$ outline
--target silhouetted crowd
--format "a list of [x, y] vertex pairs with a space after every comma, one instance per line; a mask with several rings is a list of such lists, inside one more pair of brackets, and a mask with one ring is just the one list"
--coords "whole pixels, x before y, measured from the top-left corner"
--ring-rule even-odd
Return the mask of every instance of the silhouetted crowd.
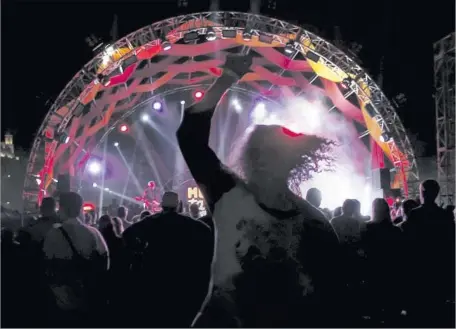
[[[232, 315], [229, 304], [206, 303], [212, 294], [217, 295], [217, 287], [210, 283], [215, 240], [214, 224], [210, 216], [200, 217], [198, 206], [191, 206], [189, 216], [179, 213], [180, 204], [177, 194], [167, 191], [163, 196], [161, 213], [152, 215], [145, 210], [136, 223], [127, 222], [127, 208], [119, 207], [116, 216], [103, 215], [98, 221], [98, 229], [79, 220], [83, 201], [78, 194], [71, 192], [60, 195], [58, 214], [56, 210], [56, 200], [46, 197], [41, 204], [41, 217], [32, 225], [19, 231], [16, 238], [10, 230], [2, 230], [2, 326], [15, 327], [190, 327], [199, 313], [194, 325], [202, 327], [238, 327], [243, 325]], [[325, 213], [338, 238], [337, 264], [335, 273], [328, 273], [333, 280], [331, 302], [324, 301], [324, 312], [335, 326], [344, 327], [353, 326], [454, 327], [454, 238], [455, 224], [452, 209], [443, 209], [434, 202], [440, 189], [436, 181], [428, 180], [421, 184], [421, 206], [409, 200], [402, 203], [402, 219], [397, 226], [391, 218], [391, 209], [384, 199], [374, 199], [372, 206], [372, 218], [361, 216], [359, 201], [347, 199], [331, 216], [326, 209]], [[316, 189], [309, 189], [306, 200], [318, 209], [321, 203], [321, 193]], [[262, 273], [257, 273], [248, 284], [262, 280]], [[257, 296], [244, 296], [244, 301], [254, 303]], [[301, 316], [309, 316], [304, 305]]]
[[455, 227], [454, 208], [443, 209], [435, 203], [440, 190], [437, 181], [427, 180], [420, 185], [420, 206], [411, 200], [405, 201], [400, 212], [390, 208], [384, 199], [375, 199], [372, 204], [372, 218], [361, 216], [359, 200], [346, 200], [334, 213], [320, 208], [322, 196], [317, 189], [309, 190], [305, 200], [292, 192], [288, 184], [291, 173], [314, 168], [313, 155], [327, 151], [328, 143], [318, 136], [290, 133], [277, 125], [256, 125], [246, 137], [240, 155], [238, 176], [227, 169], [209, 145], [212, 116], [218, 103], [228, 89], [250, 70], [252, 60], [249, 56], [227, 57], [223, 72], [203, 99], [186, 109], [176, 135], [182, 155], [193, 177], [203, 193], [209, 215], [200, 218], [197, 207], [191, 207], [189, 216], [183, 214], [177, 193], [167, 191], [161, 199], [162, 212], [155, 214], [142, 213], [135, 224], [127, 220], [128, 212], [120, 206], [116, 216], [101, 216], [95, 228], [79, 220], [83, 204], [81, 196], [73, 191], [59, 195], [59, 210], [56, 214], [56, 201], [49, 197], [41, 202], [41, 216], [32, 226], [20, 231], [15, 239], [12, 231], [2, 230], [2, 326], [25, 327], [361, 327], [454, 327], [455, 263]]

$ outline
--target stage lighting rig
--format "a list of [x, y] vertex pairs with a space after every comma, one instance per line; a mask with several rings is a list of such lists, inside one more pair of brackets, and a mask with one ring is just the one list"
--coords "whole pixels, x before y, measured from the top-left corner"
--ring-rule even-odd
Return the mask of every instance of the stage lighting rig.
[[120, 132], [126, 133], [126, 131], [127, 133], [129, 129], [128, 125], [124, 124], [121, 124], [119, 127]]
[[294, 42], [290, 40], [285, 46], [284, 51], [287, 55], [292, 55], [295, 51]]
[[170, 50], [172, 46], [170, 42], [166, 41], [165, 41], [163, 42], [162, 43], [162, 48], [165, 52], [166, 51]]
[[204, 97], [204, 91], [203, 91], [198, 90], [194, 92], [193, 96], [196, 101], [201, 101]]
[[212, 27], [208, 27], [206, 31], [206, 40], [208, 41], [212, 41], [216, 40], [217, 37], [215, 32], [213, 28]]
[[246, 28], [243, 32], [243, 40], [246, 41], [251, 41], [252, 37], [252, 30], [250, 28]]
[[156, 100], [153, 104], [153, 109], [157, 111], [159, 111], [162, 109], [162, 105], [161, 102], [157, 101]]
[[146, 113], [145, 113], [141, 115], [141, 121], [144, 122], [149, 122], [150, 120], [150, 116]]

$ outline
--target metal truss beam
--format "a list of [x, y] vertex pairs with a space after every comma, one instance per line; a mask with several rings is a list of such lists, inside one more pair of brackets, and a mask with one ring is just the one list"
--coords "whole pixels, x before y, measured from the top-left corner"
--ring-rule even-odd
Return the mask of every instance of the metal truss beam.
[[455, 32], [434, 43], [434, 73], [435, 95], [436, 125], [437, 163], [438, 181], [441, 187], [440, 201], [447, 204], [453, 204], [455, 195]]
[[[296, 41], [295, 48], [305, 53], [310, 50], [317, 54], [322, 62], [343, 79], [348, 76], [352, 77], [353, 82], [350, 87], [365, 104], [371, 104], [389, 135], [393, 137], [400, 151], [405, 154], [407, 161], [406, 171], [410, 180], [418, 180], [418, 170], [413, 150], [404, 128], [394, 108], [372, 78], [352, 59], [336, 47], [325, 40], [299, 26], [281, 20], [250, 13], [215, 11], [183, 15], [166, 19], [142, 28], [122, 38], [112, 45], [116, 49], [127, 48], [133, 50], [146, 45], [157, 45], [165, 40], [182, 38], [186, 31], [196, 30], [200, 33], [204, 33], [207, 28], [206, 22], [217, 23], [215, 29], [251, 29], [252, 35], [269, 34], [275, 42], [285, 44], [291, 39]], [[38, 153], [43, 154], [44, 144], [44, 133], [48, 122], [52, 119], [58, 132], [63, 132], [68, 128], [78, 106], [78, 99], [89, 84], [93, 83], [96, 78], [103, 60], [104, 53], [100, 53], [83, 67], [64, 88], [52, 106], [37, 135], [30, 157], [25, 186], [25, 192], [31, 189], [36, 183], [33, 174], [45, 164], [38, 164]], [[107, 67], [104, 73], [114, 70], [123, 60], [122, 58]], [[64, 117], [56, 116], [58, 110], [64, 106], [68, 107], [69, 111]]]

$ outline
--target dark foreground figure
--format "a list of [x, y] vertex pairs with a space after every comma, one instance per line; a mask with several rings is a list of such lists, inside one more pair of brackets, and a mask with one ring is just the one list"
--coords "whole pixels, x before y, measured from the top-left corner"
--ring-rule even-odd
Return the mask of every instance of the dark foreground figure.
[[334, 315], [338, 285], [334, 275], [337, 271], [337, 258], [338, 238], [323, 213], [290, 191], [287, 183], [291, 171], [302, 164], [306, 154], [324, 146], [324, 141], [314, 136], [299, 135], [292, 139], [283, 133], [283, 128], [278, 126], [257, 126], [247, 141], [242, 156], [244, 180], [228, 172], [208, 145], [211, 120], [216, 104], [226, 90], [246, 72], [250, 63], [244, 63], [242, 58], [232, 58], [227, 60], [227, 68], [203, 101], [187, 109], [177, 135], [181, 150], [193, 176], [203, 192], [214, 220], [216, 231], [216, 252], [213, 272], [214, 294], [196, 322], [196, 326], [291, 327], [312, 326], [326, 327], [340, 322], [340, 318]]

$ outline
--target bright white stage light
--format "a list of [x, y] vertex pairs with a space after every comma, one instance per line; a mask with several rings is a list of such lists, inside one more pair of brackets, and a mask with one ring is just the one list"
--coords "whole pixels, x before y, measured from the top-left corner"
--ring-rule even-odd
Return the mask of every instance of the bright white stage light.
[[181, 100], [180, 103], [181, 105], [185, 105], [185, 100]]
[[241, 113], [242, 111], [242, 107], [238, 99], [233, 99], [232, 104], [234, 108], [234, 109], [237, 113]]
[[36, 181], [37, 185], [41, 185], [41, 179], [37, 178], [36, 177]]
[[159, 101], [155, 101], [153, 104], [153, 109], [158, 111], [161, 110], [162, 106], [162, 105]]
[[146, 122], [148, 122], [150, 120], [150, 116], [148, 114], [144, 113], [143, 115], [142, 113], [141, 120], [141, 121]]
[[102, 168], [101, 164], [97, 161], [91, 161], [93, 162], [89, 163], [88, 169], [90, 173], [95, 175], [100, 173], [102, 169]]
[[118, 142], [114, 142], [114, 146], [117, 147], [119, 146], [119, 143]]
[[110, 191], [110, 189], [106, 187], [106, 188], [103, 189], [106, 191]]
[[93, 187], [97, 187], [98, 185], [98, 184], [94, 182], [92, 185]]
[[266, 107], [264, 103], [260, 102], [255, 107], [252, 114], [253, 120], [255, 124], [259, 124], [265, 119], [267, 114]]

